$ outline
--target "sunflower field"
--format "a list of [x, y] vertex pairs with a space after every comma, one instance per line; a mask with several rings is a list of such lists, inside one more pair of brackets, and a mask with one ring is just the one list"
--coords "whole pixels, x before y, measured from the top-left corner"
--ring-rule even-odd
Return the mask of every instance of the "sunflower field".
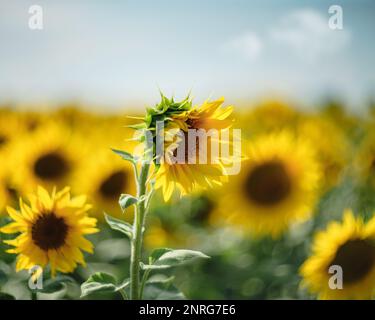
[[[91, 112], [89, 108], [73, 104], [42, 112], [32, 108], [1, 107], [0, 112], [0, 285], [1, 299], [126, 299], [133, 294], [133, 298], [162, 299], [371, 299], [375, 291], [375, 141], [373, 137], [375, 114], [370, 105], [366, 117], [350, 114], [339, 101], [330, 101], [307, 112], [297, 104], [276, 100], [249, 103], [244, 107], [230, 107], [222, 98], [194, 106], [189, 98], [178, 102], [163, 96], [161, 102], [148, 109], [146, 115], [126, 110], [118, 114]], [[211, 126], [241, 129], [240, 172], [224, 178], [215, 166], [178, 165], [165, 162], [158, 166], [149, 164], [152, 193], [147, 199], [131, 197], [142, 189], [134, 178], [135, 158], [148, 150], [139, 151], [140, 140], [134, 132], [153, 126], [153, 121], [162, 116], [169, 121], [167, 129], [194, 127], [207, 128]], [[141, 231], [143, 242], [138, 253], [142, 262], [140, 268], [131, 264], [134, 251], [132, 238], [137, 230], [136, 215], [148, 209], [148, 213]], [[140, 287], [133, 287], [134, 280], [125, 280], [135, 272], [146, 280], [135, 278]], [[42, 272], [43, 287], [31, 287], [30, 282], [35, 283]], [[334, 266], [342, 268], [343, 279], [336, 278]], [[176, 264], [194, 259], [193, 263]], [[142, 176], [144, 163], [137, 176]]]

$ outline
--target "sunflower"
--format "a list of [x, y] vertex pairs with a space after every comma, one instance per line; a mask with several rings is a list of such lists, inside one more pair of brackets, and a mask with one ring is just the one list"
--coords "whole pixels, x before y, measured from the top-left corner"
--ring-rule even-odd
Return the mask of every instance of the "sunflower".
[[5, 183], [4, 178], [0, 177], [0, 217], [3, 213], [3, 211], [5, 207], [9, 202], [9, 199], [10, 195], [8, 191], [6, 185], [6, 181]]
[[9, 153], [9, 149], [17, 138], [18, 138], [25, 132], [24, 128], [22, 124], [17, 113], [8, 111], [2, 111], [0, 117], [0, 161], [4, 163], [7, 159], [7, 154]]
[[311, 217], [318, 193], [321, 174], [319, 165], [315, 159], [315, 155], [308, 142], [301, 138], [297, 138], [287, 131], [257, 137], [255, 141], [249, 143], [246, 156], [242, 163], [240, 174], [230, 177], [229, 182], [222, 191], [222, 195], [219, 199], [219, 211], [209, 220], [217, 222], [231, 223], [240, 229], [258, 234], [269, 234], [277, 238], [291, 223], [304, 220]]
[[362, 182], [368, 182], [375, 186], [375, 133], [369, 133], [363, 140], [360, 144], [354, 160], [354, 168], [357, 178]]
[[80, 132], [86, 134], [91, 134], [103, 122], [104, 117], [88, 111], [88, 107], [80, 104], [71, 102], [61, 105], [50, 115], [53, 120], [57, 122], [61, 123], [72, 129]]
[[88, 195], [89, 199], [93, 203], [95, 208], [97, 209], [95, 213], [100, 220], [104, 219], [103, 211], [118, 217], [122, 216], [118, 203], [121, 193], [134, 194], [136, 189], [133, 174], [133, 166], [127, 162], [122, 160], [107, 147], [106, 148], [97, 150], [92, 158], [76, 177], [75, 181], [73, 182], [75, 189]]
[[6, 206], [11, 204], [16, 201], [16, 194], [17, 194], [16, 190], [12, 187], [10, 183], [9, 174], [8, 170], [4, 170], [7, 165], [7, 163], [3, 163], [1, 168], [0, 169], [0, 217], [4, 212], [6, 210], [4, 210]]
[[84, 235], [98, 232], [96, 225], [96, 219], [88, 216], [87, 211], [92, 207], [86, 203], [86, 197], [82, 196], [71, 198], [68, 186], [59, 192], [53, 191], [51, 195], [42, 187], [38, 187], [37, 194], [29, 196], [30, 205], [25, 204], [20, 197], [20, 212], [8, 206], [7, 210], [10, 216], [14, 221], [0, 229], [1, 232], [9, 234], [20, 233], [18, 237], [12, 240], [4, 240], [5, 243], [14, 247], [6, 251], [9, 253], [18, 254], [16, 266], [16, 271], [33, 268], [33, 266], [38, 265], [44, 268], [48, 263], [50, 264], [52, 276], [58, 271], [65, 273], [71, 273], [77, 266], [77, 264], [86, 265], [81, 250], [91, 253], [93, 252], [93, 246], [91, 242], [84, 238]]
[[[164, 200], [168, 201], [175, 190], [179, 191], [182, 196], [197, 190], [203, 190], [222, 183], [225, 172], [221, 157], [212, 158], [211, 147], [211, 142], [216, 142], [221, 143], [220, 138], [221, 133], [219, 130], [228, 129], [232, 123], [231, 114], [233, 110], [232, 106], [221, 108], [225, 99], [222, 98], [213, 102], [205, 101], [201, 107], [196, 106], [187, 111], [177, 114], [172, 114], [167, 122], [165, 130], [165, 152], [164, 156], [161, 160], [160, 166], [155, 174], [155, 188], [163, 191]], [[198, 137], [193, 153], [188, 144], [188, 130], [203, 130], [207, 133], [212, 129], [218, 130], [219, 134], [218, 138], [207, 136], [207, 144], [201, 144]], [[199, 163], [200, 157], [205, 154], [207, 156], [206, 163]], [[182, 161], [179, 160], [175, 161], [171, 158], [180, 156], [182, 150]], [[191, 163], [194, 157], [195, 163]]]
[[13, 189], [10, 177], [12, 168], [11, 165], [12, 163], [10, 155], [12, 154], [15, 145], [15, 141], [22, 136], [23, 130], [24, 129], [18, 118], [16, 114], [12, 112], [2, 110], [0, 116], [0, 161], [1, 165], [0, 170], [0, 216], [3, 212], [3, 209], [12, 202], [13, 198]]
[[[314, 115], [306, 117], [300, 120], [298, 124], [298, 133], [310, 141], [317, 151], [324, 175], [324, 184], [326, 190], [340, 183], [345, 169], [350, 161], [351, 150], [350, 145], [344, 131], [326, 117]], [[325, 138], [329, 131], [329, 139]]]
[[18, 142], [13, 151], [11, 156], [14, 167], [18, 168], [14, 171], [13, 184], [20, 190], [21, 194], [25, 194], [29, 193], [39, 185], [49, 188], [56, 186], [60, 188], [70, 183], [73, 179], [78, 170], [87, 149], [87, 145], [78, 135], [74, 134], [64, 126], [53, 123], [41, 127]]
[[165, 247], [181, 247], [186, 241], [187, 235], [181, 230], [174, 225], [165, 220], [154, 217], [151, 220], [146, 232], [145, 233], [144, 243], [146, 248], [150, 250], [153, 249]]
[[341, 128], [348, 134], [354, 134], [362, 124], [361, 123], [360, 118], [356, 115], [348, 113], [348, 109], [344, 103], [338, 100], [333, 99], [329, 99], [323, 103], [320, 107], [322, 116], [327, 118]]
[[258, 103], [247, 113], [240, 117], [240, 126], [246, 134], [262, 134], [272, 132], [272, 131], [286, 129], [294, 126], [300, 116], [299, 112], [292, 108], [290, 104], [280, 99], [266, 99]]
[[[365, 225], [361, 218], [355, 218], [353, 214], [350, 210], [346, 210], [343, 219], [342, 223], [335, 222], [331, 222], [325, 230], [317, 233], [314, 238], [312, 249], [312, 256], [307, 259], [299, 270], [303, 278], [302, 285], [308, 288], [310, 292], [317, 294], [320, 299], [370, 299], [373, 295], [375, 287], [375, 218]], [[330, 279], [333, 275], [329, 273], [329, 268], [334, 265], [342, 267], [342, 289], [336, 288], [331, 289], [329, 285]]]

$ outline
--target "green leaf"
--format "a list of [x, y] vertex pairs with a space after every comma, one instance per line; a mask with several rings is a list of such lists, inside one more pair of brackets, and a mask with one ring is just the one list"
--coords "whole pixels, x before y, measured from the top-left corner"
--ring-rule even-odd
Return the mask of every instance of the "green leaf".
[[137, 159], [131, 154], [125, 151], [115, 149], [111, 149], [114, 153], [118, 155], [124, 160], [129, 161], [133, 163], [136, 163]]
[[116, 289], [116, 279], [112, 276], [108, 274], [99, 272], [90, 276], [87, 281], [82, 284], [81, 287], [81, 297], [84, 297], [93, 293], [98, 292], [104, 293], [107, 292], [114, 292]]
[[164, 254], [167, 252], [173, 251], [173, 249], [167, 248], [160, 248], [153, 250], [153, 251], [150, 256], [150, 263], [154, 263], [157, 260]]
[[15, 297], [11, 295], [6, 293], [0, 292], [0, 300], [15, 300]]
[[116, 279], [112, 275], [105, 273], [99, 272], [90, 276], [88, 280], [81, 285], [81, 297], [84, 297], [94, 293], [114, 293], [125, 289], [130, 284], [130, 280], [126, 279], [125, 281], [118, 285], [116, 283]]
[[116, 287], [116, 291], [124, 290], [125, 289], [129, 286], [131, 281], [129, 280], [131, 279], [127, 279], [122, 282], [124, 283], [122, 283]]
[[0, 268], [0, 287], [7, 282], [8, 278], [6, 273], [2, 270]]
[[172, 283], [174, 277], [167, 277], [160, 275], [156, 275], [148, 280], [146, 283], [143, 295], [143, 299], [156, 300], [182, 300], [187, 298], [180, 291]]
[[136, 204], [138, 201], [139, 200], [135, 197], [127, 194], [122, 194], [120, 197], [119, 203], [121, 208], [123, 212], [129, 207], [132, 205]]
[[59, 292], [63, 293], [62, 292], [67, 290], [67, 283], [75, 283], [74, 279], [68, 276], [66, 276], [60, 275], [62, 276], [58, 276], [55, 278], [49, 279], [43, 283], [43, 288], [37, 292], [39, 292], [47, 294], [53, 294]]
[[144, 123], [137, 123], [139, 124], [128, 125], [124, 126], [131, 129], [138, 130], [144, 129], [146, 128], [146, 124]]
[[132, 226], [128, 223], [119, 219], [117, 219], [105, 213], [104, 212], [105, 219], [109, 226], [114, 230], [121, 232], [127, 236], [131, 239], [133, 233]]
[[175, 278], [175, 276], [166, 277], [168, 276], [161, 274], [156, 274], [148, 279], [146, 283], [149, 284], [162, 284], [167, 285], [172, 284], [172, 283]]
[[158, 269], [165, 269], [188, 263], [194, 260], [199, 258], [203, 258], [207, 259], [209, 257], [201, 252], [197, 251], [180, 249], [181, 250], [174, 250], [164, 248], [166, 249], [158, 249], [154, 251], [150, 257], [150, 264], [146, 265], [141, 262], [141, 268], [144, 270], [153, 269], [157, 270]]

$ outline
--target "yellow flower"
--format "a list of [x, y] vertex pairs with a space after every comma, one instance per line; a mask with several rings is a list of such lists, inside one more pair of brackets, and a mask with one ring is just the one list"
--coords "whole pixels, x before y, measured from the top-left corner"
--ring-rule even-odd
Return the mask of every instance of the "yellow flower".
[[269, 133], [273, 131], [289, 128], [294, 126], [300, 115], [297, 111], [292, 108], [289, 104], [281, 100], [272, 99], [268, 99], [257, 104], [246, 114], [240, 117], [240, 126], [246, 134], [250, 135], [255, 134]]
[[8, 164], [4, 163], [0, 169], [0, 217], [4, 212], [4, 210], [6, 206], [11, 204], [15, 199], [14, 198], [15, 190], [11, 188], [7, 171], [2, 169]]
[[87, 211], [92, 207], [86, 203], [86, 197], [82, 196], [71, 198], [68, 186], [59, 192], [53, 191], [51, 195], [42, 187], [38, 187], [37, 194], [29, 196], [30, 205], [25, 204], [20, 197], [20, 212], [8, 206], [7, 210], [10, 216], [14, 221], [0, 229], [1, 232], [9, 234], [20, 233], [17, 238], [10, 240], [4, 240], [5, 243], [15, 247], [6, 251], [9, 253], [18, 254], [16, 266], [16, 272], [25, 269], [29, 269], [36, 265], [44, 267], [49, 263], [51, 268], [51, 272], [54, 277], [57, 270], [64, 273], [71, 273], [77, 266], [77, 264], [86, 265], [81, 250], [91, 253], [93, 252], [93, 244], [83, 236], [89, 234], [98, 232], [96, 225], [96, 219], [88, 216]]
[[347, 108], [341, 101], [335, 100], [330, 99], [324, 103], [320, 106], [322, 115], [337, 125], [346, 132], [350, 134], [354, 133], [358, 128], [361, 125], [360, 118], [352, 113], [349, 113]]
[[21, 139], [13, 149], [11, 154], [12, 166], [18, 170], [14, 170], [13, 181], [14, 185], [20, 190], [21, 194], [27, 194], [31, 192], [39, 185], [49, 188], [56, 186], [60, 188], [70, 183], [77, 172], [87, 150], [84, 141], [74, 134], [64, 126], [51, 123], [39, 128], [34, 132]]
[[[74, 189], [87, 194], [96, 209], [95, 214], [100, 220], [104, 219], [103, 210], [111, 215], [119, 218], [124, 217], [118, 204], [119, 198], [122, 193], [131, 194], [135, 194], [136, 188], [134, 180], [134, 174], [132, 165], [121, 159], [110, 150], [108, 146], [104, 149], [100, 149], [95, 150], [95, 155], [88, 161], [86, 166], [80, 172], [73, 183]], [[127, 212], [127, 220], [131, 218]]]
[[[300, 270], [300, 272], [303, 278], [302, 285], [308, 288], [311, 293], [317, 294], [320, 299], [370, 299], [373, 295], [375, 287], [375, 219], [373, 218], [368, 224], [364, 224], [362, 218], [355, 218], [349, 209], [344, 214], [343, 223], [331, 222], [325, 230], [319, 232], [315, 235], [312, 250], [312, 255], [305, 261]], [[334, 275], [328, 271], [331, 266], [340, 266], [342, 269], [342, 289], [334, 288], [330, 289], [330, 278]]]
[[[23, 126], [26, 133], [30, 133], [36, 130], [47, 123], [48, 123], [49, 116], [48, 113], [44, 112], [29, 110], [24, 110], [17, 113], [17, 116], [22, 123]], [[40, 106], [38, 106], [37, 109], [40, 110]]]
[[253, 232], [260, 235], [267, 234], [277, 237], [292, 223], [308, 219], [312, 214], [318, 195], [321, 172], [310, 145], [303, 139], [295, 137], [287, 131], [260, 136], [254, 141], [249, 143], [247, 150], [246, 157], [241, 166], [241, 171], [238, 175], [230, 177], [229, 182], [222, 191], [218, 206], [220, 210], [210, 219], [219, 223], [232, 224], [241, 230]]
[[[344, 170], [348, 165], [352, 151], [348, 142], [345, 132], [334, 123], [325, 117], [321, 116], [311, 116], [303, 118], [298, 124], [298, 130], [299, 134], [307, 139], [315, 148], [324, 173], [324, 181], [325, 189], [328, 189], [338, 184], [341, 180]], [[327, 139], [327, 134], [329, 134], [329, 139]]]
[[145, 231], [144, 245], [148, 250], [165, 247], [180, 247], [184, 245], [184, 240], [186, 240], [186, 235], [180, 230], [176, 230], [176, 227], [165, 222], [158, 218], [154, 217], [150, 221], [146, 233]]
[[7, 156], [9, 152], [9, 149], [17, 138], [19, 138], [24, 132], [24, 128], [17, 114], [12, 112], [8, 112], [2, 111], [0, 115], [0, 161], [3, 162], [7, 161]]
[[8, 203], [9, 199], [9, 195], [8, 191], [6, 187], [5, 181], [3, 181], [0, 177], [0, 217], [3, 213], [3, 211], [5, 207]]
[[25, 132], [25, 128], [19, 117], [19, 113], [6, 109], [0, 109], [0, 180], [0, 216], [4, 213], [5, 206], [10, 205], [13, 200], [13, 185], [11, 179], [11, 172], [16, 170], [13, 161], [12, 154], [17, 140], [22, 139], [23, 135]]
[[[164, 200], [168, 201], [176, 189], [182, 194], [180, 195], [185, 195], [194, 191], [206, 189], [222, 183], [224, 174], [224, 168], [220, 158], [213, 159], [211, 156], [211, 142], [221, 143], [220, 139], [220, 131], [217, 139], [208, 137], [206, 145], [200, 143], [197, 137], [194, 153], [189, 150], [187, 137], [189, 129], [204, 130], [207, 134], [210, 129], [220, 130], [229, 128], [232, 123], [231, 114], [233, 110], [232, 106], [221, 108], [225, 99], [222, 98], [211, 102], [207, 101], [200, 107], [195, 107], [182, 113], [170, 116], [171, 120], [166, 124], [165, 133], [165, 156], [155, 174], [155, 188], [163, 191]], [[183, 161], [173, 161], [172, 157], [177, 157], [181, 149], [183, 154]], [[204, 154], [208, 156], [206, 163], [199, 163], [199, 157]], [[183, 140], [177, 134], [182, 132], [185, 135]], [[196, 163], [190, 163], [194, 156]]]
[[354, 167], [356, 176], [360, 182], [370, 182], [375, 187], [375, 134], [370, 132], [364, 139], [361, 143], [355, 157], [354, 162]]

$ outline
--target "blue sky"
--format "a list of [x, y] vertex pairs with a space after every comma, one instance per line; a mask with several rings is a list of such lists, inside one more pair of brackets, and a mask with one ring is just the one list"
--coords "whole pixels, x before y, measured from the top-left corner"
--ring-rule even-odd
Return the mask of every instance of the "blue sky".
[[[311, 104], [328, 95], [338, 94], [354, 108], [361, 108], [361, 103], [375, 92], [375, 44], [374, 40], [375, 24], [375, 2], [370, 0], [344, 1], [303, 0], [243, 1], [230, 0], [182, 1], [106, 1], [0, 0], [0, 96], [3, 101], [13, 100], [23, 102], [50, 102], [74, 99], [97, 104], [104, 104], [113, 108], [136, 105], [153, 104], [158, 98], [158, 87], [168, 94], [182, 97], [191, 89], [197, 101], [210, 97], [225, 96], [230, 103], [241, 104], [246, 100], [274, 95], [284, 96]], [[29, 5], [40, 4], [44, 11], [44, 28], [41, 32], [28, 29]], [[332, 30], [328, 28], [328, 7], [333, 4], [341, 5], [344, 12], [344, 30]]]

